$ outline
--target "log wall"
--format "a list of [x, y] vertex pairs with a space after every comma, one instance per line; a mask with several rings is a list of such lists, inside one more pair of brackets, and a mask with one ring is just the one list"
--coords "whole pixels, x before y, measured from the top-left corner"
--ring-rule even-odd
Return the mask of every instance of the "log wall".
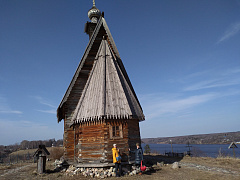
[[76, 125], [75, 127], [76, 129], [76, 149], [75, 151], [78, 162], [98, 163], [103, 162], [105, 156], [104, 155], [105, 151], [104, 142], [104, 123], [100, 121], [98, 122], [88, 122]]
[[[117, 144], [117, 148], [121, 151], [120, 152], [122, 159], [122, 161], [127, 161], [128, 159], [128, 147], [129, 149], [128, 142], [128, 128], [127, 121], [125, 120], [109, 120], [106, 122], [108, 134], [108, 136], [106, 140], [108, 149], [107, 147], [106, 152], [107, 150], [106, 157], [108, 162], [112, 162], [113, 161], [112, 156], [112, 152], [113, 144]], [[115, 126], [116, 125], [122, 125], [122, 135], [124, 136], [117, 138], [112, 138], [111, 140], [110, 136], [111, 126]]]
[[[117, 144], [117, 148], [120, 148], [120, 153], [122, 157], [122, 161], [125, 162], [129, 160], [129, 148], [134, 149], [136, 148], [136, 142], [140, 143], [139, 120], [101, 120], [103, 121], [87, 122], [75, 125], [75, 152], [74, 149], [74, 144], [68, 147], [66, 154], [70, 159], [74, 157], [74, 151], [77, 162], [82, 163], [95, 163], [112, 162], [112, 150], [113, 144]], [[110, 138], [111, 127], [116, 125], [122, 126], [122, 136], [120, 137]], [[72, 138], [72, 132], [74, 133], [74, 129], [73, 131], [68, 131], [68, 136]], [[70, 144], [74, 142], [74, 140], [71, 141], [67, 140]]]
[[139, 125], [139, 121], [137, 120], [129, 120], [128, 123], [128, 142], [130, 149], [136, 149], [136, 143], [137, 143], [141, 144], [140, 131]]
[[64, 136], [63, 140], [64, 154], [64, 159], [68, 161], [69, 163], [73, 162], [74, 158], [74, 130], [73, 128], [69, 126], [69, 123], [67, 119], [65, 119], [64, 122]]

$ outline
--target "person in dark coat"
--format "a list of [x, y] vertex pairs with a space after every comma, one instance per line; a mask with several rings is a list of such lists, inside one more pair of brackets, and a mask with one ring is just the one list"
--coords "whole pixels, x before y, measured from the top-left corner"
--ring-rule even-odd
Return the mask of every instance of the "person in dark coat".
[[[143, 159], [143, 152], [142, 148], [141, 148], [139, 143], [136, 143], [136, 150], [135, 151], [131, 151], [129, 148], [129, 151], [135, 153], [135, 164], [138, 168], [139, 167], [141, 166], [141, 162]], [[141, 170], [139, 174], [142, 174]]]
[[139, 144], [140, 143], [136, 143], [135, 158], [135, 163], [139, 168], [141, 164], [141, 162], [143, 159], [143, 151]]

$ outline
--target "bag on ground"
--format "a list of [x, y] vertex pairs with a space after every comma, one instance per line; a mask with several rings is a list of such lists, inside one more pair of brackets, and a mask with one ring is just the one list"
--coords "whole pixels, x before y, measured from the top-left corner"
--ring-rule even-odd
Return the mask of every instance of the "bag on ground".
[[146, 166], [144, 166], [142, 165], [143, 161], [141, 161], [141, 165], [140, 169], [141, 171], [145, 171], [146, 170]]

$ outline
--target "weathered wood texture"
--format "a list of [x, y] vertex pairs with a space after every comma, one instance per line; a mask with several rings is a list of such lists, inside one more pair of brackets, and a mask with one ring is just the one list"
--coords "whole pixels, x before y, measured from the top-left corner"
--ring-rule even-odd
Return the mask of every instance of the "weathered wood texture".
[[104, 123], [98, 122], [90, 122], [79, 125], [81, 124], [76, 125], [76, 137], [77, 141], [76, 148], [75, 152], [76, 152], [75, 156], [77, 157], [78, 162], [99, 162], [103, 160], [104, 154]]
[[128, 159], [128, 151], [129, 147], [128, 142], [128, 120], [109, 120], [107, 123], [108, 127], [108, 131], [110, 130], [110, 126], [118, 125], [122, 125], [122, 130], [123, 136], [121, 139], [120, 137], [111, 139], [109, 135], [108, 139], [107, 142], [108, 142], [108, 146], [109, 148], [107, 150], [107, 158], [108, 162], [112, 162], [113, 161], [112, 156], [112, 152], [113, 144], [117, 144], [117, 148], [120, 150], [121, 158], [122, 156], [122, 161], [127, 161]]
[[[75, 105], [75, 109], [81, 96], [86, 83], [93, 66], [97, 52], [98, 52], [100, 44], [104, 36], [106, 37], [107, 41], [112, 52], [120, 69], [121, 72], [124, 77], [125, 81], [124, 83], [126, 82], [128, 87], [123, 91], [131, 91], [131, 93], [134, 97], [134, 98], [141, 110], [140, 114], [142, 110], [141, 107], [134, 90], [127, 74], [120, 57], [114, 41], [104, 18], [102, 17], [101, 17], [98, 22], [94, 31], [94, 32], [91, 37], [86, 49], [78, 67], [68, 88], [58, 108], [57, 112], [58, 122], [59, 122], [66, 117], [66, 115], [69, 111], [65, 109], [68, 109], [70, 105], [71, 106]], [[141, 120], [145, 120], [143, 116], [143, 119], [139, 119]]]
[[107, 41], [103, 39], [99, 48], [93, 68], [90, 74], [87, 82], [85, 86], [81, 97], [76, 108], [74, 113], [73, 118], [74, 123], [78, 123], [86, 121], [98, 120], [103, 118], [106, 119], [131, 119], [134, 117], [140, 120], [144, 120], [144, 116], [141, 108], [129, 85], [126, 80], [109, 46]]
[[[112, 162], [112, 150], [113, 144], [117, 144], [120, 151], [122, 157], [122, 161], [125, 162], [129, 160], [129, 148], [134, 149], [136, 148], [135, 143], [140, 143], [139, 120], [104, 120], [102, 121], [88, 122], [74, 125], [75, 131], [75, 139], [74, 136], [74, 132], [73, 128], [68, 129], [65, 133], [66, 138], [64, 140], [65, 153], [64, 155], [67, 160], [72, 162], [74, 159], [74, 154], [75, 152], [75, 160], [80, 163], [99, 163]], [[117, 125], [122, 125], [122, 137], [110, 138], [111, 127]], [[75, 140], [75, 146], [74, 144], [74, 138]], [[75, 151], [74, 151], [74, 147], [75, 147]]]
[[[112, 162], [112, 148], [113, 144], [117, 144], [122, 156], [122, 161], [128, 161], [128, 148], [134, 149], [136, 142], [142, 143], [140, 141], [139, 121], [145, 120], [141, 107], [120, 57], [114, 41], [104, 18], [101, 16], [93, 32], [89, 33], [90, 39], [79, 65], [65, 94], [57, 110], [58, 122], [64, 119], [64, 157], [69, 162], [77, 161], [78, 162], [86, 162], [99, 163]], [[98, 90], [88, 90], [96, 88], [99, 81], [103, 82], [100, 99], [104, 99], [105, 103], [103, 113], [98, 113], [91, 111], [98, 108], [103, 109], [99, 105], [100, 101], [98, 97], [99, 93]], [[116, 125], [120, 125], [122, 132], [121, 136], [117, 137], [112, 137], [111, 132], [111, 128]], [[92, 73], [94, 73], [95, 79], [88, 87], [87, 83]], [[97, 71], [93, 72], [94, 64], [99, 61]], [[75, 113], [77, 121], [73, 122], [74, 113]], [[103, 49], [99, 47], [101, 43], [104, 43]], [[92, 94], [95, 94], [95, 99], [91, 99]], [[99, 79], [101, 73], [106, 73], [102, 75], [102, 79]], [[83, 98], [84, 103], [78, 103]], [[100, 56], [96, 55], [101, 52]], [[105, 38], [103, 41], [103, 35]], [[82, 95], [86, 92], [84, 96]]]
[[98, 32], [94, 37], [96, 38], [91, 39], [85, 52], [76, 71], [72, 80], [57, 110], [58, 122], [65, 118], [70, 111], [69, 106], [71, 106], [75, 109], [79, 100], [81, 96], [85, 85], [89, 76], [89, 74], [92, 69], [98, 49], [102, 40], [102, 39], [106, 32], [101, 24], [100, 23], [98, 27]]
[[45, 172], [46, 162], [46, 156], [40, 156], [37, 161], [37, 171], [40, 175], [41, 174]]
[[[139, 125], [139, 121], [137, 120], [130, 120], [128, 124], [128, 141], [129, 147], [131, 150], [135, 150], [136, 148], [136, 143], [142, 144], [141, 143], [140, 130]], [[133, 154], [129, 154], [129, 159], [130, 161], [134, 161], [135, 159], [135, 155]]]
[[68, 120], [66, 118], [64, 121], [64, 136], [63, 140], [64, 154], [64, 158], [68, 161], [73, 161], [74, 159], [74, 131], [72, 126], [71, 128], [68, 124]]
[[137, 143], [141, 144], [140, 131], [139, 125], [139, 121], [137, 120], [129, 120], [128, 123], [128, 141], [129, 139], [128, 143], [131, 149], [137, 148], [136, 147], [136, 143]]

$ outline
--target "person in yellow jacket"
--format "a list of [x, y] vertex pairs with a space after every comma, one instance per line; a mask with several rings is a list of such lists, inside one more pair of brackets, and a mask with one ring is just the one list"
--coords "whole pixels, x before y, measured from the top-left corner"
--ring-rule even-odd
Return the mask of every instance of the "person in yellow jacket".
[[[113, 163], [115, 163], [115, 172], [117, 177], [120, 177], [122, 173], [121, 160], [117, 160], [117, 157], [121, 156], [120, 155], [119, 149], [117, 149], [117, 145], [115, 144], [113, 144], [112, 152], [113, 156]], [[119, 169], [119, 174], [117, 173], [118, 171]]]

